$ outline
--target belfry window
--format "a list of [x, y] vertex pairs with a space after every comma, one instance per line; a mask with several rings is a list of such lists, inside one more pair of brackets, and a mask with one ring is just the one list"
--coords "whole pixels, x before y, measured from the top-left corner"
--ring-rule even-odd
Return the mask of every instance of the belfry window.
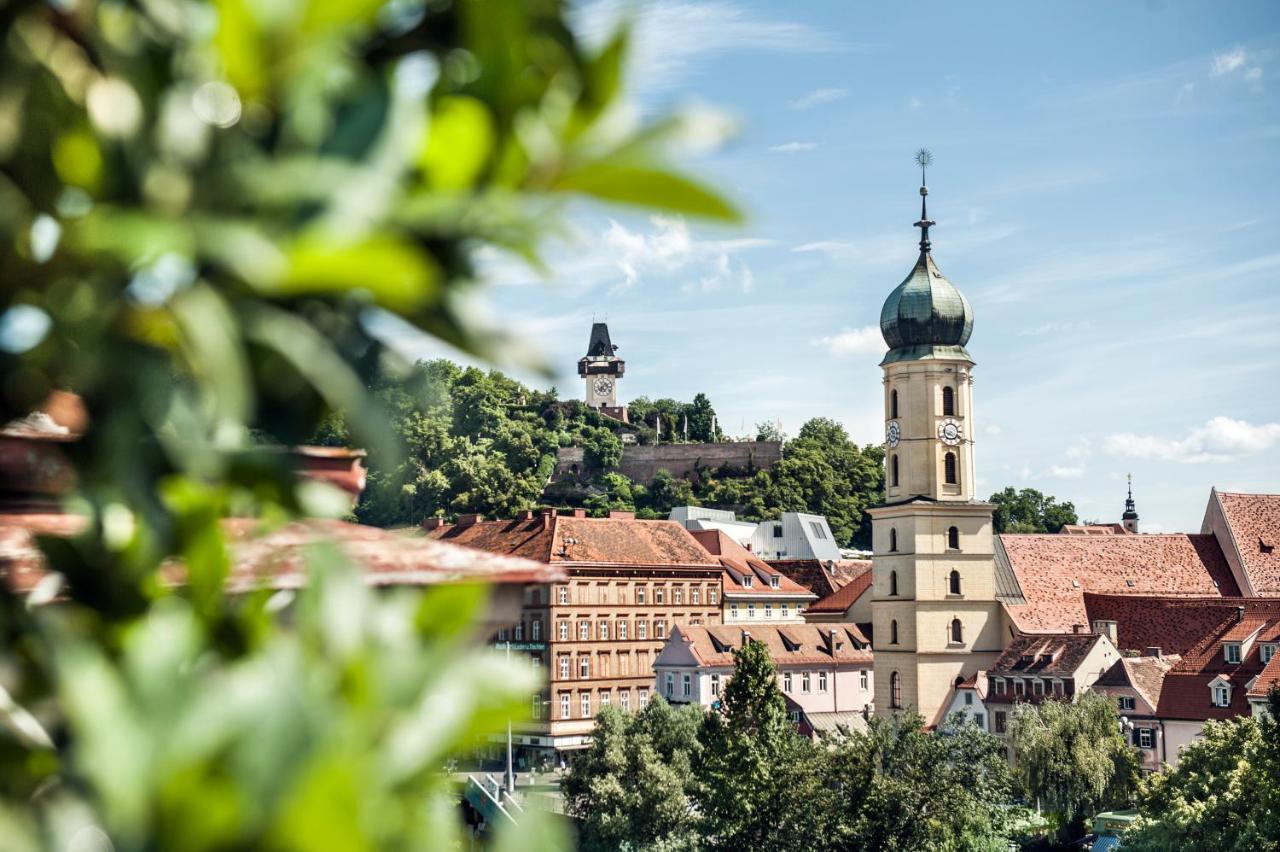
[[890, 391], [890, 419], [896, 419], [899, 417], [898, 394], [897, 390], [895, 389]]
[[952, 643], [963, 643], [963, 632], [962, 623], [958, 617], [952, 620], [950, 628], [950, 639]]
[[889, 549], [890, 552], [897, 552], [898, 546], [896, 528], [890, 528]]
[[960, 549], [960, 539], [958, 527], [953, 526], [948, 529], [947, 538], [948, 543], [947, 545], [949, 549], [956, 550]]
[[901, 682], [899, 672], [893, 671], [890, 678], [891, 698], [891, 707], [896, 708], [901, 708]]
[[961, 584], [960, 575], [958, 570], [951, 570], [949, 577], [949, 593], [953, 595], [961, 595]]
[[899, 458], [896, 454], [891, 457], [890, 467], [891, 471], [890, 481], [892, 486], [896, 487], [900, 485], [899, 468]]
[[958, 480], [957, 459], [955, 453], [947, 452], [944, 458], [944, 471], [946, 484], [958, 484]]
[[954, 390], [950, 387], [944, 387], [942, 390], [942, 404], [944, 416], [955, 416], [955, 399]]
[[890, 571], [890, 584], [889, 596], [898, 596], [898, 587], [896, 571]]
[[898, 622], [896, 620], [891, 620], [890, 629], [891, 636], [890, 639], [890, 644], [898, 644]]

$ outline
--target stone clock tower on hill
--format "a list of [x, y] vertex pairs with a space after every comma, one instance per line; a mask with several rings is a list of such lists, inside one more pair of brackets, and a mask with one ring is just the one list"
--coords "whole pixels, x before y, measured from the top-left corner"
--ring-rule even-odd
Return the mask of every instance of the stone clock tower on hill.
[[585, 399], [588, 406], [616, 419], [627, 422], [626, 406], [617, 406], [617, 382], [624, 374], [625, 362], [616, 355], [617, 346], [612, 344], [607, 323], [597, 322], [592, 325], [587, 354], [578, 361], [578, 374], [586, 380]]
[[[963, 294], [943, 276], [932, 257], [926, 206], [927, 187], [922, 186], [920, 255], [908, 277], [886, 298], [879, 323], [889, 350], [881, 363], [884, 373], [886, 484], [883, 504], [870, 510], [873, 521], [873, 612], [875, 660], [875, 709], [880, 715], [914, 710], [935, 725], [956, 681], [988, 667], [1003, 648], [1001, 605], [995, 599], [992, 506], [975, 498], [973, 361], [965, 347], [972, 333], [973, 313]], [[920, 152], [921, 166], [928, 165], [927, 153]]]

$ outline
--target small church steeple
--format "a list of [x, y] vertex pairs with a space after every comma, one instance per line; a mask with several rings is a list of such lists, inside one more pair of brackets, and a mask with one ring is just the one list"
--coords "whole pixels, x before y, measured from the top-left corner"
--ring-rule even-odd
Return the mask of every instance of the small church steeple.
[[1122, 526], [1127, 532], [1134, 533], [1138, 533], [1138, 525], [1139, 517], [1137, 513], [1132, 491], [1132, 474], [1127, 475], [1128, 483], [1128, 492], [1125, 504], [1125, 510], [1122, 516]]

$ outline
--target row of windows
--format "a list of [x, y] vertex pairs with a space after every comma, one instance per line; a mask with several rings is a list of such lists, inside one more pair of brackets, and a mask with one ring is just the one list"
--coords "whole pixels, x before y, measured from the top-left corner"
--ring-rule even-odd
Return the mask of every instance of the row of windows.
[[[956, 411], [955, 406], [955, 390], [947, 385], [942, 388], [942, 414], [945, 416], [954, 416]], [[899, 410], [898, 391], [894, 389], [890, 391], [890, 419], [899, 419]]]
[[[798, 679], [801, 694], [811, 694], [816, 680], [817, 693], [827, 693], [829, 686], [829, 673], [825, 671], [818, 671], [815, 677], [813, 672], [801, 672]], [[692, 699], [692, 673], [680, 673], [680, 699]], [[792, 672], [786, 672], [781, 675], [781, 689], [786, 695], [796, 694], [794, 688], [797, 679]], [[670, 698], [676, 698], [676, 674], [668, 671], [665, 675], [665, 693]], [[719, 697], [721, 689], [721, 675], [713, 672], [709, 677], [710, 697]], [[870, 671], [863, 668], [860, 672], [860, 688], [866, 690], [870, 688]]]
[[993, 694], [1000, 695], [1012, 694], [1018, 696], [1030, 694], [1036, 696], [1051, 695], [1061, 697], [1071, 693], [1070, 684], [1056, 678], [1012, 678], [1008, 681], [1004, 678], [991, 678]]
[[[956, 616], [950, 623], [947, 630], [948, 640], [951, 644], [963, 644], [963, 625], [960, 619]], [[899, 644], [899, 638], [898, 623], [896, 619], [890, 621], [890, 644]]]
[[[686, 587], [679, 585], [674, 586], [656, 585], [651, 590], [643, 583], [629, 588], [635, 604], [646, 605], [651, 599], [654, 605], [663, 605], [669, 602], [676, 605], [684, 604], [687, 590], [689, 604], [701, 605], [704, 596], [708, 605], [717, 605], [720, 591], [716, 585]], [[571, 586], [563, 585], [556, 587], [557, 602], [561, 605], [576, 604], [628, 604], [629, 587], [624, 585], [614, 586], [603, 583], [587, 582]], [[540, 592], [532, 597], [535, 605], [540, 602]]]
[[[596, 655], [595, 673], [597, 678], [607, 678], [612, 676], [610, 659], [612, 655], [602, 653]], [[569, 680], [574, 669], [571, 655], [566, 654], [557, 656], [559, 680]], [[581, 679], [591, 679], [592, 675], [591, 655], [584, 654], [578, 656], [576, 665], [577, 677]], [[617, 676], [626, 677], [631, 676], [631, 656], [627, 654], [617, 654]], [[649, 660], [647, 654], [637, 656], [636, 674], [649, 672]]]
[[[951, 525], [947, 532], [947, 548], [951, 550], [960, 550], [960, 533], [957, 527]], [[889, 552], [898, 552], [898, 540], [896, 528], [890, 528], [889, 535], [890, 539], [889, 544]]]
[[[772, 619], [774, 615], [774, 608], [772, 602], [764, 602], [760, 610], [764, 619]], [[757, 605], [753, 602], [748, 602], [745, 606], [747, 619], [755, 619], [757, 614]], [[729, 602], [729, 617], [735, 620], [739, 618], [740, 609], [738, 602]], [[789, 618], [791, 614], [790, 604], [784, 602], [779, 605], [780, 618]], [[798, 617], [803, 611], [803, 604], [795, 603], [795, 613]]]
[[[948, 583], [948, 593], [954, 595], [962, 595], [960, 574], [958, 570], [953, 569], [949, 574]], [[896, 596], [899, 594], [897, 573], [896, 570], [890, 572], [889, 579], [889, 596]]]
[[[948, 451], [944, 456], [944, 484], [959, 485], [958, 472], [958, 459], [955, 453]], [[897, 488], [900, 484], [900, 466], [899, 457], [897, 453], [890, 455], [889, 464], [889, 471], [890, 485]]]
[[[592, 693], [584, 691], [578, 694], [578, 718], [585, 719], [592, 718]], [[562, 692], [559, 696], [559, 719], [572, 719], [573, 702], [571, 693]], [[618, 694], [618, 706], [625, 711], [632, 710], [631, 689], [619, 689]], [[649, 704], [649, 689], [641, 687], [637, 691], [637, 708], [643, 710]], [[612, 693], [607, 690], [599, 692], [598, 707], [602, 709], [612, 704]], [[537, 719], [541, 718], [543, 699], [535, 697], [533, 701], [533, 717]]]
[[[593, 638], [603, 641], [610, 640], [611, 636], [621, 641], [631, 640], [631, 621], [624, 619], [598, 619]], [[592, 623], [588, 620], [579, 620], [577, 624], [576, 638], [581, 641], [590, 641], [593, 637]], [[639, 640], [648, 640], [650, 621], [646, 619], [636, 619], [634, 623], [634, 639]], [[666, 639], [667, 623], [665, 619], [656, 619], [652, 621], [654, 639]], [[569, 641], [571, 633], [571, 623], [567, 620], [560, 620], [557, 626], [557, 638], [561, 641]], [[695, 619], [689, 623], [697, 625], [698, 621]]]

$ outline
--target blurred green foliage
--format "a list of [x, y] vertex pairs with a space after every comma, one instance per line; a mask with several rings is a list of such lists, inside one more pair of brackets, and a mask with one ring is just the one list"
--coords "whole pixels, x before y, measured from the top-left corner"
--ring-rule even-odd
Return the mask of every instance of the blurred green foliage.
[[[267, 524], [326, 509], [262, 443], [293, 444], [313, 434], [327, 414], [339, 412], [353, 440], [390, 460], [398, 445], [365, 391], [373, 374], [399, 367], [373, 329], [389, 315], [481, 357], [503, 344], [500, 336], [474, 325], [461, 296], [474, 284], [477, 251], [498, 249], [538, 264], [539, 246], [558, 230], [563, 199], [576, 195], [722, 219], [737, 217], [727, 201], [665, 164], [681, 122], [665, 115], [642, 127], [618, 119], [626, 32], [590, 50], [575, 36], [557, 0], [9, 0], [0, 17], [0, 423], [33, 410], [54, 389], [73, 389], [84, 401], [90, 428], [65, 451], [78, 479], [69, 507], [87, 519], [84, 535], [42, 542], [50, 565], [67, 580], [56, 605], [32, 607], [10, 595], [0, 601], [0, 831], [6, 848], [173, 849], [448, 849], [457, 837], [457, 809], [439, 770], [447, 756], [493, 733], [528, 706], [529, 675], [494, 661], [468, 641], [485, 594], [454, 589], [370, 598], [334, 553], [314, 555], [315, 583], [294, 602], [220, 594], [228, 563], [218, 517], [256, 514]], [[175, 595], [154, 582], [157, 565], [172, 556], [187, 564], [189, 586]], [[556, 844], [555, 832], [528, 826], [503, 849]]]

